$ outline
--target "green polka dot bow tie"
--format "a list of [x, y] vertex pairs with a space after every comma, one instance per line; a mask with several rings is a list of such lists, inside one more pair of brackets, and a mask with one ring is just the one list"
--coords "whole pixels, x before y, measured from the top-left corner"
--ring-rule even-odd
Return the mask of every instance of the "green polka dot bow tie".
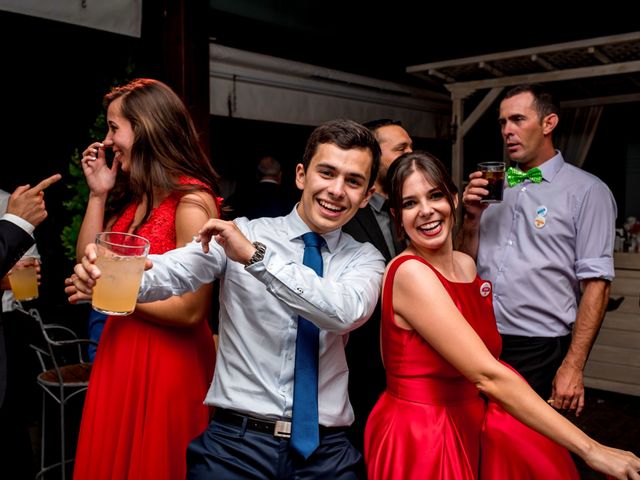
[[507, 170], [507, 182], [510, 188], [520, 183], [527, 179], [534, 183], [540, 183], [543, 177], [540, 169], [536, 167], [532, 168], [526, 172], [510, 167]]

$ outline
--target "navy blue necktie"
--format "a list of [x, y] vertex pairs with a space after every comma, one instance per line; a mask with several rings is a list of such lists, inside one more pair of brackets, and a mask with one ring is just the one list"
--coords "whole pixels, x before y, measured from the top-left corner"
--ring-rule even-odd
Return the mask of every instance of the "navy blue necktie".
[[[291, 444], [292, 448], [306, 459], [315, 451], [319, 444], [318, 399], [319, 329], [313, 324], [299, 315], [296, 345]], [[321, 253], [321, 248], [325, 240], [315, 232], [308, 232], [302, 236], [305, 246], [303, 264], [313, 269], [319, 276], [323, 276], [323, 263]]]

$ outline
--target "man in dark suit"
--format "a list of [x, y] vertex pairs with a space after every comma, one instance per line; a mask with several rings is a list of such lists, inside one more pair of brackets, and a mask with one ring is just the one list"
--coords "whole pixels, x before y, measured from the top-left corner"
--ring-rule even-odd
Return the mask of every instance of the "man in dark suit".
[[264, 217], [276, 217], [288, 215], [296, 202], [282, 186], [282, 177], [281, 164], [273, 156], [264, 156], [258, 163], [256, 172], [257, 182], [253, 182], [249, 185], [241, 188], [226, 200], [225, 205], [232, 209], [231, 216], [234, 218], [243, 216], [252, 219]]
[[246, 209], [245, 216], [250, 219], [265, 217], [277, 217], [287, 215], [292, 209], [295, 202], [288, 198], [286, 193], [282, 187], [282, 175], [280, 163], [273, 157], [269, 156], [265, 156], [259, 162], [257, 168], [258, 183]]
[[[375, 136], [381, 148], [381, 156], [380, 167], [375, 184], [375, 191], [367, 206], [361, 208], [342, 230], [361, 242], [370, 242], [382, 253], [387, 263], [405, 248], [398, 242], [393, 234], [393, 224], [387, 205], [388, 196], [384, 189], [387, 171], [392, 162], [401, 155], [412, 151], [413, 144], [409, 135], [397, 120], [381, 119], [365, 123]], [[350, 429], [350, 439], [355, 447], [363, 451], [364, 430], [367, 418], [379, 396], [386, 389], [385, 374], [380, 352], [380, 300], [374, 313], [364, 325], [350, 333], [346, 349], [347, 360], [349, 368], [349, 394], [355, 415], [355, 420]]]
[[[10, 197], [6, 214], [0, 218], [0, 278], [5, 276], [13, 266], [35, 241], [31, 233], [47, 216], [44, 199], [44, 189], [61, 178], [58, 173], [44, 180], [31, 189], [29, 185], [18, 187]], [[10, 408], [10, 402], [5, 402], [7, 382], [7, 361], [1, 314], [0, 311], [0, 464], [3, 470], [18, 472], [22, 475], [30, 467], [23, 462], [30, 462], [30, 448], [28, 432], [19, 431], [19, 427]], [[27, 454], [22, 450], [28, 449]]]

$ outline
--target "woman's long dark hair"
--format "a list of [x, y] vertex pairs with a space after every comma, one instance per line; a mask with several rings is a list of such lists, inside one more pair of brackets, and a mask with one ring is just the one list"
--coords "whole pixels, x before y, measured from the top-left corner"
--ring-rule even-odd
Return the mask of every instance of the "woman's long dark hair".
[[404, 181], [414, 172], [421, 172], [425, 178], [443, 193], [451, 208], [454, 226], [456, 221], [456, 212], [455, 199], [458, 194], [458, 190], [446, 168], [439, 159], [427, 152], [421, 151], [414, 151], [400, 156], [392, 163], [388, 171], [386, 190], [389, 194], [390, 207], [394, 212], [394, 224], [396, 237], [403, 240], [406, 236], [402, 224], [402, 196]]
[[198, 185], [180, 185], [177, 181], [179, 177], [186, 176], [198, 179], [211, 188], [212, 194], [217, 195], [219, 178], [199, 143], [195, 127], [187, 109], [179, 97], [165, 84], [154, 79], [139, 78], [125, 85], [115, 88], [104, 97], [105, 109], [117, 99], [121, 99], [121, 113], [131, 124], [134, 135], [133, 145], [131, 151], [131, 162], [127, 185], [120, 198], [114, 198], [110, 208], [112, 215], [132, 201], [139, 201], [146, 199], [146, 212], [139, 226], [148, 219], [152, 210], [154, 201], [154, 188], [167, 192], [181, 191], [186, 192], [205, 190]]

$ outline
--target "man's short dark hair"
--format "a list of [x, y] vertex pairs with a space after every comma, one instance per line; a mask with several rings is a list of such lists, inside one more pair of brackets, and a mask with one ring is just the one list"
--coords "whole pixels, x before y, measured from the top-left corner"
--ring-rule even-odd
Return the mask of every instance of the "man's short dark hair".
[[560, 109], [551, 92], [542, 85], [540, 84], [521, 84], [509, 89], [504, 95], [503, 100], [510, 98], [523, 93], [529, 93], [533, 96], [534, 100], [533, 104], [541, 121], [545, 117], [551, 114], [559, 115]]
[[303, 165], [305, 173], [320, 144], [332, 144], [343, 150], [359, 149], [367, 149], [371, 152], [372, 160], [368, 188], [373, 186], [379, 170], [381, 151], [378, 143], [371, 131], [355, 121], [344, 119], [340, 119], [327, 122], [319, 126], [313, 131], [308, 140], [303, 157]]
[[396, 120], [384, 118], [380, 119], [373, 120], [363, 123], [363, 127], [364, 126], [370, 130], [375, 133], [376, 130], [383, 127], [391, 125], [402, 126], [401, 120]]
[[261, 158], [257, 166], [257, 176], [261, 179], [267, 176], [273, 177], [277, 176], [281, 174], [281, 166], [280, 162], [272, 156], [268, 155]]

